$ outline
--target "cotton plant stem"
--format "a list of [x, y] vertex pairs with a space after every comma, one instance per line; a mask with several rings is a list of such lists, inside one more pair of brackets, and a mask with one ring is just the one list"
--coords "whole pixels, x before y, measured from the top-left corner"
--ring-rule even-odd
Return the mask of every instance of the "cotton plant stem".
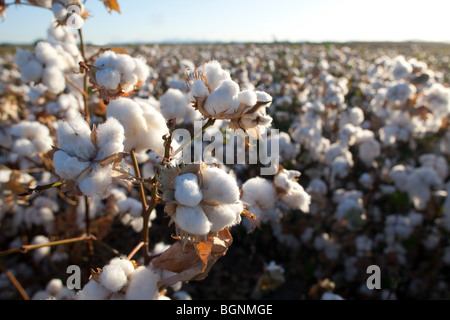
[[[84, 72], [84, 79], [83, 90], [85, 94], [83, 94], [84, 109], [85, 117], [86, 122], [90, 125], [90, 115], [88, 101], [88, 74], [86, 70]], [[85, 46], [82, 30], [81, 27], [78, 31], [79, 36], [80, 40], [80, 44], [81, 52], [84, 64], [85, 63], [87, 63], [86, 57]]]
[[[90, 227], [90, 204], [89, 200], [90, 200], [88, 196], [85, 196], [85, 225], [87, 238], [91, 236]], [[88, 239], [86, 245], [87, 243], [88, 259], [88, 270], [91, 270], [92, 266], [92, 262], [94, 254], [94, 249], [93, 245], [92, 240]]]
[[24, 300], [30, 300], [30, 298], [20, 283], [14, 275], [5, 267], [0, 262], [0, 272], [4, 273], [17, 290], [23, 299]]
[[138, 251], [143, 247], [144, 243], [142, 240], [132, 251], [127, 257], [127, 260], [131, 260]]
[[[149, 223], [150, 215], [152, 211], [156, 205], [155, 200], [156, 192], [153, 191], [156, 187], [156, 183], [153, 183], [152, 187], [152, 196], [150, 206], [147, 204], [143, 182], [141, 181], [138, 185], [142, 207], [143, 226], [142, 237], [142, 247], [144, 258], [144, 262], [147, 263], [149, 254]], [[135, 174], [138, 179], [142, 179], [140, 172], [139, 167], [135, 153], [135, 150], [131, 150], [130, 154], [135, 172]]]
[[42, 244], [38, 244], [24, 245], [20, 247], [7, 250], [3, 251], [0, 252], [0, 257], [16, 253], [26, 253], [29, 251], [37, 249], [44, 247], [58, 246], [59, 245], [68, 244], [85, 241], [92, 240], [97, 240], [95, 236], [93, 235], [89, 235], [91, 236], [85, 236], [72, 238], [61, 240], [53, 241], [46, 243]]

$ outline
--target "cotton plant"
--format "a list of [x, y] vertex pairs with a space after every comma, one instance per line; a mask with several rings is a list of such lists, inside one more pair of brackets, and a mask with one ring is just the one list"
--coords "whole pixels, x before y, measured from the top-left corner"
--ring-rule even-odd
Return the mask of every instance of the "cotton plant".
[[109, 193], [111, 187], [115, 181], [123, 179], [125, 182], [128, 176], [128, 171], [121, 164], [124, 157], [124, 139], [125, 141], [124, 129], [118, 120], [111, 117], [104, 123], [92, 130], [82, 117], [83, 116], [79, 115], [69, 121], [63, 122], [57, 128], [58, 146], [53, 156], [53, 161], [56, 173], [64, 182], [66, 190], [74, 194], [83, 194], [87, 196], [93, 196], [106, 197]]

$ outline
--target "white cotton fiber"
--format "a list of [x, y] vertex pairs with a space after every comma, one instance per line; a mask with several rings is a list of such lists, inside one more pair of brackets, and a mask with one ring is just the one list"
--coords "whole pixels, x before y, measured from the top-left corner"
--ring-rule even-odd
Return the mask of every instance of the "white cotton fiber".
[[56, 67], [46, 67], [43, 71], [42, 78], [42, 82], [46, 87], [47, 85], [48, 91], [49, 91], [55, 94], [58, 94], [62, 92], [65, 88], [65, 77], [63, 71], [60, 70]]
[[46, 287], [46, 291], [52, 295], [52, 296], [56, 296], [58, 293], [63, 287], [64, 286], [61, 280], [61, 279], [54, 278], [49, 281]]
[[25, 64], [32, 60], [33, 60], [33, 54], [31, 51], [18, 48], [16, 52], [16, 54], [14, 58], [14, 61], [21, 70], [23, 68]]
[[252, 199], [261, 209], [266, 210], [270, 210], [274, 209], [277, 199], [277, 195], [276, 191], [271, 182], [266, 179], [259, 177], [255, 177], [248, 180], [242, 185], [243, 199], [244, 202], [248, 200], [245, 199]]
[[235, 179], [230, 175], [221, 169], [215, 167], [211, 167], [206, 169], [202, 171], [202, 183], [201, 188], [203, 195], [203, 201], [211, 203], [228, 204], [232, 204], [238, 201], [240, 194], [239, 188]]
[[112, 294], [112, 292], [94, 280], [90, 280], [83, 288], [78, 294], [77, 299], [78, 300], [105, 300], [108, 296]]
[[177, 123], [181, 123], [187, 115], [189, 108], [192, 108], [189, 102], [183, 92], [178, 89], [170, 88], [161, 96], [160, 101], [161, 112], [165, 119], [167, 120], [175, 118], [177, 121]]
[[176, 211], [174, 218], [176, 225], [181, 229], [191, 234], [196, 235], [204, 235], [208, 233], [211, 228], [211, 224], [203, 211], [199, 206], [191, 207], [180, 205], [178, 205]]
[[213, 91], [218, 87], [221, 81], [227, 80], [231, 80], [231, 77], [229, 72], [225, 70], [223, 70], [219, 62], [215, 60], [214, 60], [207, 63], [203, 66], [203, 73], [206, 77], [209, 88]]
[[99, 85], [104, 87], [109, 90], [116, 90], [121, 80], [121, 76], [118, 70], [113, 69], [105, 68], [107, 69], [102, 69], [97, 71], [96, 74], [96, 78], [97, 82]]
[[104, 267], [99, 277], [99, 281], [104, 287], [113, 292], [118, 292], [127, 282], [127, 276], [121, 266], [117, 265], [113, 265], [109, 264]]
[[221, 82], [218, 88], [209, 95], [205, 103], [204, 107], [209, 114], [214, 116], [215, 115], [224, 113], [227, 114], [232, 114], [236, 111], [238, 107], [240, 102], [238, 97], [239, 91], [239, 85], [235, 82], [231, 80], [226, 80]]
[[15, 140], [14, 141], [12, 149], [13, 152], [23, 156], [32, 156], [32, 155], [36, 154], [36, 149], [31, 141], [27, 139], [21, 138]]
[[202, 192], [201, 192], [198, 184], [198, 180], [196, 175], [191, 173], [181, 175], [177, 176], [175, 180], [175, 194], [174, 194], [176, 201], [183, 205], [190, 206], [197, 206], [202, 199]]
[[156, 300], [158, 296], [158, 292], [157, 285], [158, 278], [156, 274], [152, 271], [144, 266], [140, 266], [132, 273], [130, 282], [127, 288], [127, 291], [125, 297], [128, 300]]
[[44, 69], [42, 65], [39, 61], [35, 60], [30, 60], [30, 61], [23, 65], [21, 69], [21, 78], [22, 82], [27, 83], [33, 82], [36, 83], [40, 81]]
[[[36, 261], [40, 261], [51, 253], [51, 248], [48, 246], [44, 246], [33, 251], [33, 257]], [[35, 244], [45, 244], [51, 241], [45, 236], [43, 235], [38, 235], [34, 237], [30, 243], [30, 244], [34, 245]]]
[[129, 260], [125, 258], [119, 257], [115, 257], [117, 258], [113, 258], [109, 263], [110, 266], [117, 266], [121, 268], [127, 277], [131, 275], [135, 270], [132, 262]]
[[197, 80], [195, 81], [194, 81], [191, 88], [191, 92], [194, 97], [204, 98], [208, 96], [210, 93], [208, 88], [205, 83], [201, 80]]
[[111, 170], [111, 165], [103, 167], [99, 165], [94, 164], [93, 168], [87, 177], [82, 180], [79, 184], [79, 188], [84, 195], [89, 196], [98, 196], [103, 198], [108, 195], [108, 190], [112, 183]]
[[56, 151], [53, 157], [53, 161], [55, 169], [55, 173], [59, 176], [64, 179], [71, 180], [76, 180], [80, 174], [84, 172], [89, 166], [90, 162], [79, 161], [78, 158], [69, 156], [68, 154], [62, 151]]
[[255, 92], [251, 90], [242, 90], [238, 95], [239, 100], [241, 104], [243, 104], [247, 106], [254, 106], [257, 102], [257, 96]]
[[135, 148], [138, 143], [141, 134], [147, 130], [147, 125], [145, 120], [142, 115], [143, 115], [143, 111], [139, 105], [131, 99], [124, 98], [120, 98], [110, 102], [107, 109], [107, 118], [113, 117], [117, 119], [122, 125], [125, 131], [124, 151], [128, 152], [132, 150], [131, 149]]
[[147, 130], [141, 133], [136, 149], [137, 152], [146, 150], [150, 150], [154, 151], [157, 156], [164, 157], [164, 151], [163, 136], [169, 133], [166, 123], [165, 119], [162, 114], [148, 103], [139, 102], [139, 104], [143, 111], [143, 116], [146, 122], [147, 126]]
[[97, 160], [102, 160], [116, 153], [123, 152], [124, 146], [125, 135], [124, 128], [117, 119], [111, 117], [107, 119], [105, 123], [99, 125], [97, 129], [97, 147], [99, 148], [98, 153], [96, 157]]
[[226, 227], [230, 227], [237, 224], [242, 220], [240, 215], [244, 208], [241, 202], [233, 204], [228, 204], [215, 206], [207, 205], [202, 205], [203, 210], [205, 213], [208, 219], [212, 224], [210, 232], [218, 232]]
[[90, 137], [91, 131], [87, 122], [83, 119], [80, 114], [68, 122], [62, 122], [57, 130], [57, 134], [59, 145], [65, 152], [72, 156], [75, 156], [83, 160], [88, 160], [92, 158], [95, 153], [95, 147]]
[[142, 212], [142, 206], [141, 202], [133, 198], [125, 198], [127, 199], [118, 202], [117, 205], [120, 213], [128, 213], [133, 217], [137, 217], [141, 216]]

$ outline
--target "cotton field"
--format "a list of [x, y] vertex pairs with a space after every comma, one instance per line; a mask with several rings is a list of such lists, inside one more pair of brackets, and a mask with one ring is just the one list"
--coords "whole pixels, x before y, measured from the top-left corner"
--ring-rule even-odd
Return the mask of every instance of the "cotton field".
[[[278, 299], [322, 300], [450, 299], [450, 188], [449, 173], [450, 145], [450, 45], [433, 43], [322, 43], [147, 44], [104, 47], [85, 44], [75, 30], [66, 26], [69, 16], [63, 1], [30, 1], [33, 5], [51, 8], [58, 23], [49, 25], [47, 37], [30, 47], [1, 47], [0, 66], [0, 299], [127, 300]], [[81, 2], [78, 21], [81, 26], [87, 17]]]

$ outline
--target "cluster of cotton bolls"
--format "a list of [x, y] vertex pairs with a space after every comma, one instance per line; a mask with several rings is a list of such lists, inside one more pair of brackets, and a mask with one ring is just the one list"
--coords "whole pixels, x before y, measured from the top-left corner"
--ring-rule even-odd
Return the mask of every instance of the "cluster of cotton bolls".
[[[282, 274], [286, 282], [272, 291], [275, 297], [286, 287], [297, 294], [298, 288], [310, 288], [324, 279], [330, 279], [336, 286], [316, 298], [331, 299], [414, 297], [433, 291], [433, 297], [446, 297], [447, 269], [450, 264], [450, 244], [446, 236], [450, 228], [450, 184], [448, 179], [450, 91], [444, 68], [447, 59], [432, 56], [422, 62], [414, 57], [414, 50], [389, 48], [361, 51], [356, 47], [275, 44], [269, 45], [142, 46], [129, 49], [130, 55], [109, 50], [101, 53], [90, 67], [91, 84], [109, 99], [103, 113], [92, 114], [89, 125], [82, 117], [82, 96], [65, 79], [70, 71], [77, 70], [80, 57], [75, 38], [65, 26], [50, 29], [47, 41], [38, 43], [34, 52], [23, 50], [1, 60], [1, 104], [15, 107], [1, 107], [0, 226], [6, 249], [84, 235], [86, 207], [91, 219], [91, 228], [113, 247], [124, 240], [120, 235], [136, 236], [143, 231], [142, 204], [138, 193], [125, 178], [136, 176], [126, 153], [135, 152], [144, 180], [155, 177], [165, 153], [163, 136], [170, 134], [165, 121], [176, 118], [176, 128], [190, 128], [195, 120], [212, 117], [217, 119], [214, 128], [264, 129], [270, 126], [281, 130], [266, 138], [279, 143], [279, 169], [273, 176], [258, 176], [259, 165], [238, 164], [182, 169], [158, 196], [166, 202], [164, 222], [160, 223], [163, 206], [152, 212], [149, 232], [157, 237], [172, 220], [179, 236], [202, 242], [206, 235], [230, 227], [237, 249], [230, 258], [239, 267], [219, 292], [197, 290], [195, 281], [186, 285], [198, 296], [226, 295], [225, 288], [231, 289], [238, 298], [248, 298], [254, 290], [247, 280], [239, 281], [245, 267]], [[48, 272], [48, 289], [31, 287], [36, 299], [135, 299], [139, 298], [160, 299], [157, 283], [161, 276], [153, 267], [137, 265], [123, 258], [104, 259], [101, 273], [94, 275], [78, 294], [67, 290], [51, 274], [49, 265], [80, 258], [82, 243], [73, 250], [44, 247], [29, 253], [34, 266]], [[65, 196], [54, 188], [30, 197], [27, 202], [15, 195], [29, 187], [63, 180], [63, 191], [70, 189], [75, 193]], [[379, 265], [383, 273], [383, 292], [365, 289], [366, 266]], [[32, 1], [42, 6], [58, 9], [58, 1]], [[91, 108], [100, 104], [94, 93], [88, 100]], [[73, 195], [94, 196], [89, 202], [81, 196], [74, 204]], [[8, 264], [19, 279], [21, 268]], [[87, 48], [88, 56], [95, 56], [98, 48]], [[260, 261], [278, 261], [266, 269]], [[244, 152], [247, 146], [241, 145], [233, 151]], [[70, 79], [82, 87], [73, 74]]]
[[20, 69], [22, 82], [36, 85], [41, 84], [50, 92], [56, 94], [61, 93], [65, 88], [66, 78], [66, 73], [74, 73], [79, 69], [78, 64], [81, 60], [81, 55], [76, 45], [76, 40], [69, 30], [63, 28], [63, 26], [50, 28], [48, 41], [41, 41], [37, 43], [34, 51], [18, 49], [15, 58], [15, 62]]

